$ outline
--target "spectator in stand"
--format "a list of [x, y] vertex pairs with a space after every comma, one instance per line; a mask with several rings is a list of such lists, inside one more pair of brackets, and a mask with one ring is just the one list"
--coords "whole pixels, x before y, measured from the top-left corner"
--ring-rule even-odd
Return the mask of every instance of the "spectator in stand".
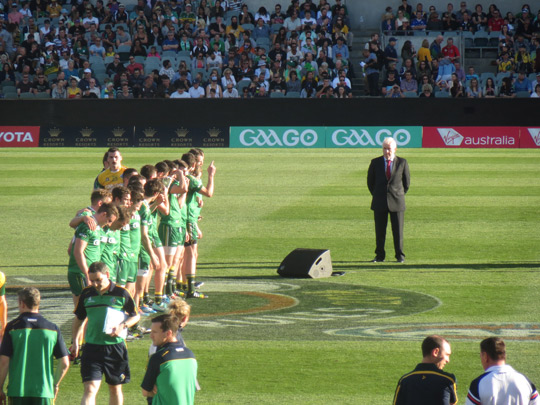
[[502, 29], [503, 24], [504, 26], [504, 21], [500, 14], [500, 11], [497, 9], [495, 9], [491, 17], [488, 21], [488, 31], [491, 32], [500, 32]]
[[276, 4], [275, 6], [274, 13], [272, 13], [270, 17], [271, 19], [271, 24], [283, 24], [287, 16], [286, 14], [282, 12], [282, 8], [280, 4]]
[[483, 8], [481, 4], [477, 4], [475, 7], [475, 11], [472, 15], [472, 21], [475, 27], [475, 31], [485, 31], [487, 28], [488, 22], [487, 15], [483, 12]]
[[404, 98], [405, 96], [400, 87], [401, 86], [395, 85], [390, 88], [385, 97], [388, 98]]
[[446, 58], [450, 59], [451, 62], [453, 62], [460, 59], [460, 53], [458, 48], [454, 45], [453, 39], [454, 38], [450, 37], [447, 40], [447, 44], [446, 46], [442, 48], [442, 55]]
[[433, 8], [433, 11], [430, 11], [429, 17], [426, 24], [426, 30], [429, 31], [442, 31], [443, 29], [443, 24], [440, 18], [438, 13], [436, 12], [434, 7], [430, 7], [430, 9]]
[[497, 72], [500, 73], [513, 72], [515, 69], [514, 60], [509, 58], [509, 54], [506, 52], [504, 52], [499, 59], [496, 60], [497, 68]]
[[452, 73], [451, 78], [449, 85], [450, 90], [450, 94], [452, 98], [460, 98], [465, 96], [465, 92], [463, 86], [463, 85], [456, 74], [457, 73]]
[[412, 59], [405, 59], [400, 69], [399, 76], [401, 81], [402, 80], [403, 80], [407, 71], [411, 71], [413, 74], [413, 76], [416, 76], [416, 69]]
[[135, 69], [139, 69], [144, 75], [144, 69], [143, 65], [135, 61], [135, 57], [133, 56], [129, 56], [129, 61], [127, 67], [126, 65], [126, 70], [127, 72], [130, 76], [134, 74]]
[[447, 7], [447, 11], [442, 14], [443, 29], [448, 31], [452, 31], [457, 29], [458, 27], [458, 23], [456, 14], [453, 11], [453, 7], [452, 3], [448, 3]]
[[336, 60], [336, 56], [341, 53], [342, 58], [348, 60], [349, 58], [349, 50], [347, 46], [346, 44], [345, 46], [345, 41], [344, 37], [339, 37], [338, 36], [336, 45], [334, 45], [332, 49], [334, 57], [334, 60]]
[[405, 60], [410, 59], [413, 61], [413, 65], [417, 54], [410, 40], [406, 40], [403, 45], [401, 51], [401, 57], [404, 64]]
[[214, 74], [211, 75], [209, 84], [207, 85], [206, 90], [206, 96], [207, 98], [211, 98], [211, 91], [213, 90], [215, 93], [215, 98], [222, 98], [222, 91], [221, 87], [218, 82], [218, 75], [214, 73]]
[[512, 79], [509, 77], [505, 77], [502, 79], [502, 83], [499, 92], [499, 97], [504, 98], [515, 98], [516, 96], [514, 88], [512, 83]]
[[263, 18], [258, 18], [257, 21], [256, 25], [252, 33], [252, 38], [256, 40], [259, 38], [263, 38], [268, 39], [270, 38], [271, 30], [269, 26], [264, 22]]
[[452, 75], [455, 71], [455, 66], [448, 58], [444, 58], [439, 61], [438, 75], [436, 79], [437, 84], [442, 81], [447, 82], [452, 79]]
[[280, 93], [285, 94], [287, 90], [287, 86], [285, 82], [283, 82], [281, 75], [277, 74], [272, 75], [272, 80], [270, 83], [269, 92], [272, 93]]
[[515, 66], [516, 70], [525, 72], [528, 74], [532, 72], [532, 60], [530, 54], [528, 53], [525, 44], [519, 45], [519, 50], [517, 54], [516, 52], [515, 59]]
[[424, 86], [425, 85], [429, 84], [430, 85], [432, 84], [429, 76], [425, 75], [423, 75], [418, 82], [418, 85], [419, 93], [421, 93]]
[[458, 77], [458, 79], [462, 82], [464, 82], [466, 80], [466, 76], [465, 72], [461, 67], [461, 65], [459, 61], [455, 61], [454, 64], [455, 69], [454, 71]]
[[19, 96], [23, 93], [33, 93], [34, 91], [33, 83], [30, 80], [30, 78], [29, 73], [24, 73], [23, 76], [22, 80], [20, 81], [16, 84], [16, 88], [18, 96]]
[[477, 78], [470, 79], [470, 83], [466, 90], [467, 97], [470, 98], [482, 98], [483, 94], [482, 95], [482, 90], [479, 85], [479, 82]]
[[80, 88], [78, 86], [78, 82], [77, 78], [71, 76], [70, 81], [70, 85], [67, 89], [67, 97], [68, 99], [81, 98], [82, 96], [82, 92]]
[[237, 90], [232, 84], [233, 83], [228, 83], [225, 88], [225, 91], [223, 91], [223, 98], [239, 98], [239, 94]]
[[383, 15], [381, 25], [381, 30], [383, 34], [390, 35], [392, 34], [395, 28], [395, 24], [394, 15], [388, 12]]
[[533, 98], [540, 98], [540, 84], [537, 84], [534, 88], [534, 92], [532, 93], [530, 97]]
[[522, 92], [526, 91], [530, 93], [532, 92], [533, 88], [531, 83], [526, 75], [528, 73], [524, 72], [526, 71], [520, 70], [517, 77], [514, 82], [514, 88], [515, 92]]
[[287, 87], [287, 93], [292, 92], [296, 92], [300, 93], [301, 89], [301, 83], [299, 79], [298, 78], [298, 74], [296, 70], [290, 70], [288, 74], [289, 75], [284, 76], [289, 79], [286, 81]]
[[540, 84], [540, 72], [537, 72], [536, 75], [536, 79], [533, 81], [532, 81], [531, 85], [533, 89], [536, 89], [536, 85], [539, 84]]
[[412, 6], [408, 4], [407, 0], [402, 0], [402, 4], [398, 7], [398, 15], [400, 10], [406, 18], [410, 19], [412, 15]]
[[428, 79], [428, 83], [431, 83], [432, 72], [428, 63], [424, 61], [420, 61], [416, 77], [419, 82], [422, 82], [422, 78], [425, 77]]
[[430, 49], [431, 55], [434, 60], [439, 58], [443, 56], [442, 51], [442, 43], [444, 38], [442, 35], [438, 35], [430, 45]]
[[117, 48], [122, 45], [131, 46], [132, 44], [131, 38], [130, 34], [125, 31], [123, 26], [119, 25], [117, 29], [116, 34], [116, 46]]
[[411, 71], [407, 71], [405, 74], [405, 79], [401, 81], [401, 85], [400, 86], [402, 91], [405, 92], [415, 92], [415, 94], [418, 90], [418, 84]]
[[497, 96], [498, 92], [494, 81], [493, 78], [490, 77], [486, 79], [486, 83], [483, 90], [483, 96], [486, 98], [494, 98]]
[[476, 31], [475, 26], [472, 22], [472, 18], [471, 20], [469, 13], [465, 13], [463, 14], [463, 18], [459, 23], [459, 29], [462, 31], [466, 32], [467, 31], [472, 32], [474, 33]]
[[423, 4], [421, 3], [417, 3], [415, 13], [420, 12], [421, 15], [424, 20], [427, 20], [427, 14], [424, 10], [423, 8]]
[[301, 21], [298, 17], [298, 12], [294, 11], [291, 15], [290, 17], [286, 18], [283, 24], [283, 25], [288, 32], [293, 31], [298, 31], [300, 30], [302, 25]]
[[429, 43], [427, 39], [423, 39], [420, 49], [418, 51], [418, 62], [425, 62], [428, 64], [430, 64], [432, 60], [432, 56], [429, 47]]
[[398, 76], [397, 76], [395, 71], [392, 70], [387, 72], [387, 78], [383, 80], [381, 88], [381, 93], [385, 98], [387, 94], [391, 90], [393, 86], [398, 85], [396, 86], [401, 86], [401, 83]]
[[464, 14], [466, 14], [470, 17], [471, 16], [471, 12], [470, 11], [467, 7], [467, 5], [465, 1], [461, 1], [460, 4], [460, 8], [456, 13], [455, 12], [458, 23], [459, 23], [463, 22], [464, 18]]
[[391, 37], [384, 51], [385, 60], [386, 68], [388, 68], [388, 64], [392, 62], [398, 63], [398, 58], [397, 51], [395, 47], [397, 41], [395, 37]]
[[395, 25], [394, 29], [397, 31], [398, 30], [402, 30], [403, 28], [403, 22], [406, 21], [408, 22], [410, 20], [404, 15], [404, 11], [403, 10], [399, 10], [397, 14], [397, 16], [395, 20]]
[[424, 19], [421, 11], [417, 11], [416, 14], [415, 18], [411, 21], [411, 26], [412, 30], [417, 31], [425, 31], [427, 26], [427, 23], [425, 19]]
[[429, 84], [424, 84], [422, 87], [421, 92], [419, 96], [419, 98], [434, 98], [433, 87]]
[[370, 46], [371, 49], [364, 49], [365, 65], [365, 72], [367, 77], [369, 94], [371, 96], [380, 96], [379, 86], [378, 81], [379, 83], [380, 68], [377, 59], [377, 57], [374, 51], [374, 47], [377, 46], [375, 42], [373, 42], [374, 45]]
[[473, 66], [469, 66], [468, 68], [468, 72], [465, 78], [466, 81], [470, 81], [474, 78], [476, 78], [478, 81], [479, 79], [478, 73], [477, 75]]

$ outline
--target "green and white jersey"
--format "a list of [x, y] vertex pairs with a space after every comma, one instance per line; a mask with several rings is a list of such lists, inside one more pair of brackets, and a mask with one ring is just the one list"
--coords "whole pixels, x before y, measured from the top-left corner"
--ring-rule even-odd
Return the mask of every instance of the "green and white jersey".
[[39, 313], [26, 312], [21, 314], [15, 319], [7, 324], [4, 336], [0, 350], [0, 354], [10, 358], [9, 367], [9, 380], [7, 393], [8, 397], [25, 397], [54, 398], [54, 358], [58, 359], [69, 355], [61, 333], [58, 326], [48, 321]]
[[186, 405], [193, 404], [196, 390], [197, 370], [197, 362], [193, 353], [179, 342], [170, 342], [160, 347], [155, 354], [150, 357], [147, 368], [141, 387], [147, 391], [152, 392], [154, 387], [157, 386], [157, 393], [153, 398], [152, 405], [162, 405], [179, 404]]
[[109, 228], [104, 228], [102, 233], [101, 240], [101, 257], [100, 261], [104, 262], [108, 267], [111, 272], [116, 268], [116, 265], [120, 248], [120, 230], [113, 231]]
[[[84, 255], [86, 259], [86, 263], [88, 267], [93, 263], [100, 260], [101, 256], [101, 250], [100, 246], [102, 230], [99, 226], [93, 231], [90, 230], [87, 225], [83, 222], [77, 228], [75, 232], [74, 239], [80, 239], [88, 243], [84, 251]], [[69, 272], [84, 274], [78, 266], [74, 256], [74, 250], [72, 247], [68, 267]]]
[[202, 187], [202, 180], [190, 175], [187, 176], [190, 181], [188, 190], [186, 198], [187, 214], [187, 222], [192, 223], [197, 223], [201, 210], [198, 203], [197, 198], [201, 196], [199, 192]]
[[135, 212], [129, 224], [129, 231], [130, 245], [129, 252], [127, 260], [133, 262], [137, 262], [139, 254], [141, 247], [141, 218], [139, 212]]
[[[169, 215], [163, 215], [160, 211], [159, 215], [161, 219], [161, 223], [165, 225], [174, 226], [181, 226], [181, 208], [178, 201], [178, 194], [168, 194], [169, 202]], [[178, 186], [181, 184], [177, 181], [173, 181], [173, 185]]]
[[118, 258], [122, 260], [129, 260], [129, 256], [132, 254], [131, 247], [130, 224], [128, 224], [121, 228], [120, 233], [120, 246]]
[[[141, 228], [144, 227], [147, 229], [147, 233], [150, 238], [153, 227], [154, 227], [153, 222], [154, 218], [152, 216], [148, 202], [144, 201], [139, 211]], [[142, 243], [141, 243], [140, 253], [147, 252]], [[142, 229], [141, 231], [141, 238], [142, 236]]]
[[137, 315], [134, 301], [130, 294], [126, 289], [111, 282], [107, 291], [101, 296], [94, 286], [86, 287], [81, 294], [76, 308], [74, 312], [78, 319], [81, 320], [88, 318], [88, 322], [85, 338], [87, 343], [103, 345], [110, 345], [123, 342], [122, 337], [113, 337], [104, 332], [105, 321], [109, 308], [124, 312], [129, 318]]

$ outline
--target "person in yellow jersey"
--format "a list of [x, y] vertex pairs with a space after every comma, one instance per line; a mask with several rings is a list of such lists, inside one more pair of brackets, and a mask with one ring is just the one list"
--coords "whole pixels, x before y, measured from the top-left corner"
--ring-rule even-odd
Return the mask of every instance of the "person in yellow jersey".
[[120, 152], [118, 148], [113, 147], [108, 149], [107, 156], [107, 163], [108, 167], [101, 172], [97, 177], [94, 184], [94, 189], [98, 189], [102, 188], [109, 189], [113, 188], [118, 185], [123, 185], [123, 175], [126, 168], [125, 166], [122, 166], [122, 157]]

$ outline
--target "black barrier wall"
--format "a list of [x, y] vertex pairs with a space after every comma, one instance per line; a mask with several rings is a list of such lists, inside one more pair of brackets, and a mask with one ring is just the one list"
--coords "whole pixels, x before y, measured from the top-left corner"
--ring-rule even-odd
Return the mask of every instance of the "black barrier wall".
[[[461, 99], [457, 100], [439, 99], [376, 99], [366, 98], [354, 99], [306, 100], [286, 99], [216, 100], [22, 100], [0, 100], [1, 125], [23, 126], [34, 125], [45, 127], [62, 127], [87, 128], [113, 127], [128, 130], [135, 127], [150, 127], [159, 131], [183, 128], [197, 129], [206, 134], [215, 127], [217, 131], [226, 130], [231, 126], [367, 126], [413, 125], [436, 126], [444, 125], [463, 126], [540, 126], [540, 101], [533, 99]], [[68, 134], [72, 138], [78, 134]]]

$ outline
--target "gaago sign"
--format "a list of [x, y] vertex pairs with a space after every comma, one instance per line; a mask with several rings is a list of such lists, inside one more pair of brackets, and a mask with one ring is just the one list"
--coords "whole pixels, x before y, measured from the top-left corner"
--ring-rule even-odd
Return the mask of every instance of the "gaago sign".
[[287, 127], [231, 127], [230, 143], [230, 147], [243, 148], [325, 148], [325, 143], [324, 128], [298, 127], [293, 128]]
[[385, 137], [391, 137], [396, 140], [398, 147], [421, 147], [422, 141], [422, 127], [231, 127], [230, 147], [243, 148], [361, 148], [380, 148]]
[[390, 137], [395, 139], [398, 147], [405, 147], [412, 148], [421, 147], [422, 143], [422, 127], [330, 127], [326, 129], [326, 147], [331, 148], [376, 148], [381, 147], [384, 138]]

